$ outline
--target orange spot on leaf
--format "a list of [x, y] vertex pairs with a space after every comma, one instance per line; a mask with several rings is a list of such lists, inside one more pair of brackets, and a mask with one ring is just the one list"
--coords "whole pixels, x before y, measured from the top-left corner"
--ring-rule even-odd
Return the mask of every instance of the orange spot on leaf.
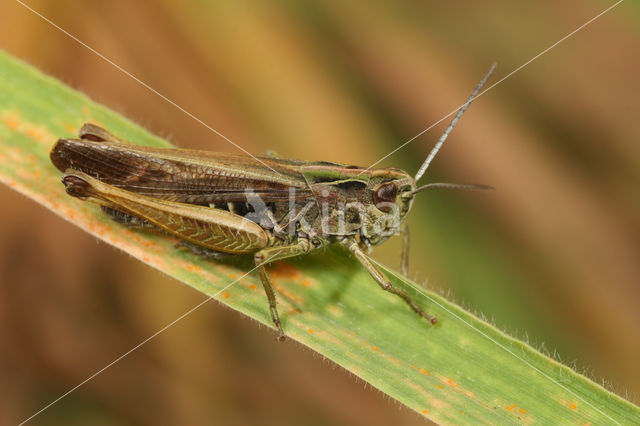
[[14, 116], [13, 115], [6, 117], [5, 120], [4, 120], [8, 127], [12, 129], [13, 130], [17, 130], [19, 126], [19, 124], [18, 119]]
[[527, 412], [525, 411], [527, 410], [523, 409], [518, 410], [520, 411], [520, 413], [524, 414]]
[[372, 345], [372, 349], [375, 351], [378, 351], [378, 347], [374, 345], [373, 347]]
[[38, 142], [42, 141], [43, 137], [42, 133], [37, 129], [35, 128], [30, 128], [25, 131], [26, 135], [30, 138]]
[[425, 409], [421, 410], [421, 411], [423, 415], [427, 415], [429, 411], [426, 409]]
[[507, 411], [512, 411], [513, 409], [513, 407], [511, 406], [507, 406], [505, 407]]
[[222, 296], [226, 299], [230, 297], [230, 296], [229, 292], [226, 291], [222, 293]]
[[419, 372], [420, 371], [423, 374], [427, 376], [429, 376], [429, 372], [425, 369], [424, 368], [420, 368]]
[[258, 287], [254, 284], [250, 284], [249, 287], [251, 290], [256, 290], [257, 288]]
[[304, 287], [308, 287], [310, 286], [310, 282], [308, 280], [304, 280], [303, 279], [302, 284]]
[[308, 333], [313, 333], [313, 329], [308, 329], [308, 331], [307, 329]]
[[443, 389], [443, 386], [439, 384], [436, 386], [440, 389]]
[[570, 406], [569, 407], [570, 409], [575, 411], [576, 409], [577, 411], [577, 407], [576, 404], [572, 403], [568, 405]]
[[201, 268], [196, 265], [188, 264], [186, 266], [185, 264], [185, 269], [186, 269], [192, 272], [199, 272]]
[[275, 277], [282, 276], [289, 279], [295, 279], [299, 276], [299, 271], [295, 267], [288, 263], [284, 262], [277, 262], [274, 266], [272, 273]]

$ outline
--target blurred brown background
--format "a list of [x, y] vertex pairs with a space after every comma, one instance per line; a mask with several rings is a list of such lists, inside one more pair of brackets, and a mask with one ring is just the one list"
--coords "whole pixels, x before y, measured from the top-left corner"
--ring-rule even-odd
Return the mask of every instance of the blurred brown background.
[[[640, 386], [640, 124], [639, 115], [640, 7], [636, 1], [624, 3], [476, 101], [459, 125], [423, 181], [482, 182], [498, 188], [490, 194], [432, 192], [421, 196], [409, 221], [412, 231], [412, 276], [433, 288], [451, 291], [453, 300], [492, 319], [498, 326], [555, 355], [637, 403]], [[271, 149], [286, 157], [369, 165], [461, 104], [493, 61], [499, 62], [494, 82], [613, 3], [601, 1], [478, 2], [356, 1], [68, 1], [51, 2], [31, 0], [28, 4], [254, 154]], [[202, 300], [203, 296], [100, 243], [22, 196], [0, 187], [0, 424], [16, 423], [50, 402]], [[295, 343], [276, 344], [272, 334], [229, 310], [210, 303], [35, 418], [32, 424], [346, 424], [350, 425], [421, 424], [423, 419]], [[0, 3], [0, 47], [183, 147], [233, 151], [232, 146], [17, 3], [9, 0]], [[445, 127], [443, 123], [380, 164], [415, 171]], [[397, 267], [398, 241], [377, 249], [376, 257]]]

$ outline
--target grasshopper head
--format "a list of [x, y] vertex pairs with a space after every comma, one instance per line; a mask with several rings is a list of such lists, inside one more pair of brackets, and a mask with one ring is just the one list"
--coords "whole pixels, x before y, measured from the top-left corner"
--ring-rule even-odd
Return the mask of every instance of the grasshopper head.
[[365, 220], [360, 230], [361, 237], [367, 245], [376, 245], [382, 243], [391, 236], [397, 234], [402, 224], [408, 215], [416, 195], [424, 190], [436, 188], [449, 189], [478, 190], [492, 190], [492, 186], [476, 184], [432, 183], [417, 187], [415, 179], [402, 170], [391, 168], [374, 171], [368, 186], [371, 198], [371, 202], [367, 206], [365, 214]]
[[410, 175], [401, 170], [393, 168], [373, 170], [367, 188], [369, 202], [365, 204], [366, 208], [364, 220], [360, 232], [361, 238], [369, 245], [376, 245], [382, 243], [391, 236], [397, 234], [401, 225], [404, 221], [411, 208], [414, 197], [406, 194], [412, 194], [416, 188], [415, 181]]
[[409, 176], [406, 172], [393, 168], [371, 171], [372, 178], [368, 186], [372, 194], [372, 203], [367, 209], [366, 220], [361, 229], [361, 236], [366, 245], [374, 245], [385, 241], [388, 237], [397, 233], [411, 207], [415, 195], [424, 190], [431, 188], [462, 189], [478, 189], [482, 190], [494, 189], [486, 185], [464, 185], [445, 183], [431, 183], [417, 188], [416, 184], [424, 174], [458, 121], [485, 84], [497, 65], [494, 63], [465, 103], [458, 111], [454, 118], [425, 160], [414, 177]]

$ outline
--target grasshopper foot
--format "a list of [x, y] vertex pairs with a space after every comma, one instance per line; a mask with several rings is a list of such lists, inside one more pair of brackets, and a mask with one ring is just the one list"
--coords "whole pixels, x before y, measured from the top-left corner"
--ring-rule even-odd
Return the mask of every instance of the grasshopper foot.
[[438, 322], [437, 318], [426, 313], [403, 291], [397, 288], [393, 287], [393, 289], [385, 289], [399, 296], [406, 302], [415, 313], [429, 321], [431, 325], [436, 325]]

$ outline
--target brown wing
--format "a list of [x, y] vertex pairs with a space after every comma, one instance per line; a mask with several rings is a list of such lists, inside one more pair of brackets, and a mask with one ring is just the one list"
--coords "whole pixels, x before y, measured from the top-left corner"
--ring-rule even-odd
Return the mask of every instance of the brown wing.
[[263, 158], [259, 161], [251, 157], [225, 153], [214, 153], [206, 151], [143, 147], [128, 143], [69, 139], [59, 139], [50, 154], [52, 163], [61, 171], [74, 170], [83, 172], [107, 184], [136, 193], [156, 198], [184, 203], [204, 205], [218, 203], [247, 201], [247, 192], [257, 195], [265, 202], [286, 201], [291, 195], [297, 200], [312, 199], [313, 195], [295, 161]]

